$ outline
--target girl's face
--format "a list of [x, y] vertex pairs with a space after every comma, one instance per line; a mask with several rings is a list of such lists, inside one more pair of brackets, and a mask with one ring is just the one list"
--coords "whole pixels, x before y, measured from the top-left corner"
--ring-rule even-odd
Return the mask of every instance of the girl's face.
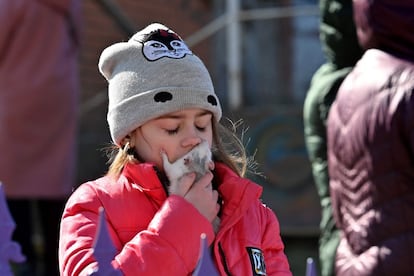
[[170, 163], [172, 163], [187, 153], [204, 139], [207, 140], [211, 148], [213, 136], [212, 129], [212, 114], [204, 109], [194, 108], [170, 113], [147, 122], [135, 130], [131, 141], [139, 156], [146, 162], [150, 162], [155, 163], [157, 167], [163, 170], [163, 164], [161, 156], [162, 151], [166, 152]]

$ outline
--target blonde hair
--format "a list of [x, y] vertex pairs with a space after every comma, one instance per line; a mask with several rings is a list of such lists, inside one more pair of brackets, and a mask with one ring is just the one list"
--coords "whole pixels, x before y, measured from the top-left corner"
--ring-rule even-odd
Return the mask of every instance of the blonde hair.
[[[214, 161], [218, 161], [223, 163], [230, 167], [232, 170], [240, 176], [245, 176], [249, 161], [242, 141], [238, 136], [236, 131], [240, 122], [234, 124], [229, 118], [227, 123], [230, 123], [230, 127], [226, 127], [212, 119], [213, 133], [213, 139], [212, 152]], [[108, 162], [110, 165], [107, 175], [118, 178], [126, 164], [130, 162], [135, 163], [139, 163], [139, 161], [136, 157], [133, 147], [127, 142], [122, 148], [114, 144], [110, 145], [106, 150], [107, 154], [109, 158]]]

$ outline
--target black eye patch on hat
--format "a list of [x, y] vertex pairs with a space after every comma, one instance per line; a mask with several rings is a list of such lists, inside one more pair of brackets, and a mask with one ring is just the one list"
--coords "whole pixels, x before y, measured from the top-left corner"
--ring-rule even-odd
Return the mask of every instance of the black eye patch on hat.
[[157, 92], [159, 93], [155, 94], [154, 99], [155, 102], [165, 102], [169, 101], [173, 99], [173, 95], [171, 93], [167, 92]]

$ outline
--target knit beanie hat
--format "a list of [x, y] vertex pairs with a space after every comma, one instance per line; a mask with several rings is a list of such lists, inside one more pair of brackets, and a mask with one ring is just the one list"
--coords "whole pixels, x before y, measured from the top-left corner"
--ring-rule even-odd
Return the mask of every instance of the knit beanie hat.
[[160, 23], [153, 23], [135, 34], [126, 42], [122, 42], [111, 45], [102, 52], [98, 66], [101, 73], [109, 83], [108, 88], [109, 102], [107, 118], [112, 139], [118, 146], [128, 134], [149, 120], [153, 119], [166, 114], [189, 108], [200, 108], [212, 112], [214, 119], [218, 122], [223, 114], [208, 71], [202, 61], [194, 54], [189, 49], [181, 38], [173, 31]]

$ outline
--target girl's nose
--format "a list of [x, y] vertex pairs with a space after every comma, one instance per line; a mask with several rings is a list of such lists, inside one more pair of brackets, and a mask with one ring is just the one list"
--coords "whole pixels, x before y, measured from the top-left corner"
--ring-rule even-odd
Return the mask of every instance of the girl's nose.
[[201, 143], [202, 139], [202, 138], [194, 134], [192, 135], [190, 135], [183, 139], [182, 146], [185, 147], [192, 147], [196, 146]]

